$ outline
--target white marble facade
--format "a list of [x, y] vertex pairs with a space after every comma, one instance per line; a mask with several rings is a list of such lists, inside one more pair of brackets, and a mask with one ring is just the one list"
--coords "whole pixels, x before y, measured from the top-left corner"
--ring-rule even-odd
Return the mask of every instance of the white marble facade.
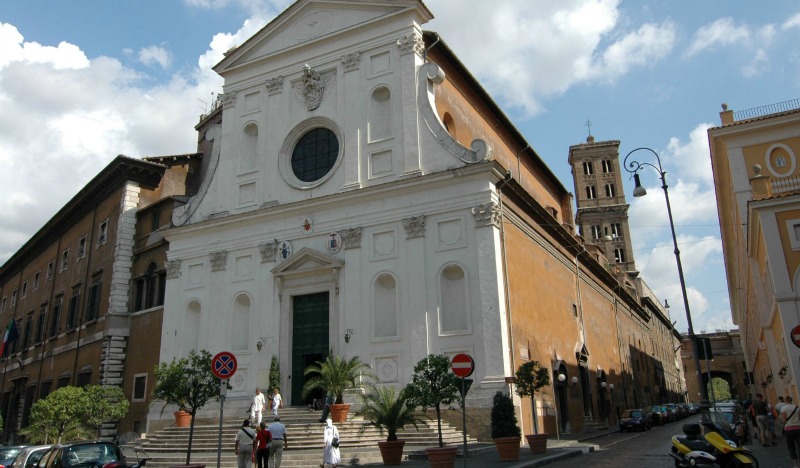
[[[413, 365], [428, 353], [470, 353], [476, 360], [475, 384], [469, 394], [476, 404], [487, 405], [509, 369], [498, 225], [491, 215], [497, 198], [493, 185], [502, 177], [482, 140], [465, 149], [448, 136], [433, 109], [435, 90], [444, 75], [435, 64], [424, 64], [421, 26], [432, 17], [424, 5], [416, 0], [385, 2], [350, 1], [322, 2], [298, 1], [214, 68], [225, 78], [222, 125], [206, 135], [213, 143], [211, 167], [199, 193], [173, 220], [179, 227], [171, 231], [161, 361], [168, 361], [196, 348], [235, 353], [239, 365], [227, 400], [243, 407], [256, 386], [265, 387], [272, 355], [280, 357], [283, 397], [288, 405], [298, 404], [291, 391], [295, 353], [296, 297], [327, 292], [327, 350], [346, 357], [358, 356], [370, 365], [382, 383], [403, 385], [410, 380]], [[327, 128], [319, 135], [338, 141], [338, 151], [320, 171], [299, 172], [292, 162], [296, 146], [310, 131]]]

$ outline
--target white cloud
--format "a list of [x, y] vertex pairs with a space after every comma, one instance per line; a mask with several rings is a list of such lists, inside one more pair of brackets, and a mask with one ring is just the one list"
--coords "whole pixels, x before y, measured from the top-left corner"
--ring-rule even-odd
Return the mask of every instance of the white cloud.
[[769, 64], [769, 60], [766, 50], [760, 49], [754, 53], [750, 62], [742, 67], [742, 75], [748, 78], [752, 78], [765, 73], [768, 71]]
[[694, 39], [686, 53], [691, 56], [706, 50], [711, 49], [718, 45], [728, 46], [744, 42], [751, 38], [751, 33], [748, 27], [743, 25], [737, 25], [733, 18], [729, 17], [724, 17], [700, 28], [695, 34]]
[[782, 24], [782, 29], [786, 30], [791, 28], [800, 27], [800, 12], [798, 12], [787, 20]]
[[172, 56], [166, 48], [153, 45], [140, 50], [138, 56], [140, 61], [144, 64], [150, 66], [156, 64], [165, 70], [168, 69], [172, 61]]
[[670, 22], [665, 22], [661, 24], [644, 24], [636, 31], [628, 34], [608, 47], [602, 54], [602, 60], [595, 65], [594, 75], [606, 78], [610, 81], [629, 72], [631, 68], [638, 67], [651, 66], [671, 52], [677, 37], [676, 26]]
[[57, 70], [84, 68], [89, 66], [89, 61], [83, 52], [76, 46], [63, 41], [56, 47], [43, 46], [35, 42], [23, 42], [23, 37], [15, 26], [5, 23], [0, 23], [0, 63], [0, 69], [14, 62], [22, 62], [30, 64], [41, 63], [47, 63]]

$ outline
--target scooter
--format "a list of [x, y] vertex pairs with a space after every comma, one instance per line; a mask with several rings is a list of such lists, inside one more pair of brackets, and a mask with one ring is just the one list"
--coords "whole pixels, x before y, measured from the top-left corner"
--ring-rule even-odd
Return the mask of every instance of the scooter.
[[[725, 439], [720, 431], [708, 431], [701, 436], [701, 425], [694, 423], [682, 425], [685, 436], [676, 435], [672, 437], [672, 447], [669, 454], [675, 460], [675, 467], [723, 467], [727, 468], [738, 467], [756, 468], [759, 466], [757, 460], [747, 448], [738, 446], [734, 439]], [[724, 432], [729, 432], [723, 427], [717, 427]]]

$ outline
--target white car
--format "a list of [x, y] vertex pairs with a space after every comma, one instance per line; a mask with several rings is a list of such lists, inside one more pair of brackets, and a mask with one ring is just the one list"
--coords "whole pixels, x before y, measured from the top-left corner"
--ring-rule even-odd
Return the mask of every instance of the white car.
[[5, 468], [31, 468], [35, 467], [42, 456], [52, 445], [38, 445], [36, 446], [27, 446], [18, 454], [11, 464]]

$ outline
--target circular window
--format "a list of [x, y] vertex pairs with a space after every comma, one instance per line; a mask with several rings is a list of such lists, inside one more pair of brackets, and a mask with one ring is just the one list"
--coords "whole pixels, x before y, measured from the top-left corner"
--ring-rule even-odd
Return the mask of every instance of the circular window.
[[294, 148], [291, 158], [292, 171], [299, 180], [305, 182], [314, 182], [324, 177], [334, 166], [338, 157], [339, 149], [339, 142], [334, 132], [326, 128], [316, 128], [301, 136]]

